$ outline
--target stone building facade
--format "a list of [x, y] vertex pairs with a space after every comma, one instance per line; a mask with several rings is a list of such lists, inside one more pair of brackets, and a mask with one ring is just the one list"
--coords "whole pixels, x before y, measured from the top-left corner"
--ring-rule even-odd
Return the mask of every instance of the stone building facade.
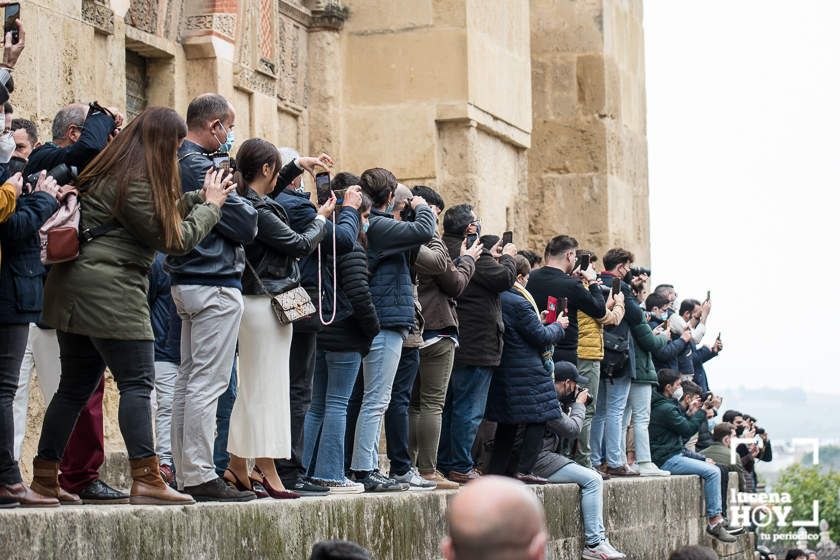
[[[66, 103], [93, 100], [121, 107], [132, 117], [150, 105], [169, 105], [184, 114], [191, 98], [206, 91], [218, 91], [231, 99], [237, 110], [236, 135], [240, 139], [256, 136], [309, 153], [328, 152], [336, 158], [339, 169], [358, 173], [373, 165], [389, 168], [407, 185], [425, 183], [440, 190], [449, 204], [472, 201], [487, 233], [513, 229], [516, 244], [541, 251], [546, 240], [557, 233], [569, 233], [600, 254], [613, 245], [633, 249], [640, 264], [649, 264], [646, 132], [642, 0], [22, 0], [22, 13], [28, 44], [16, 71], [15, 114], [34, 120], [47, 141], [52, 117]], [[118, 436], [114, 426], [107, 429], [109, 436]]]

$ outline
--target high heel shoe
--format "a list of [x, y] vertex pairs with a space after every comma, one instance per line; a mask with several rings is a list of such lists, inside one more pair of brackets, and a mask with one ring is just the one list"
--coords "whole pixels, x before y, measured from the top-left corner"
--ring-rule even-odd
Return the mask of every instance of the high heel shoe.
[[229, 473], [233, 478], [232, 482], [229, 478], [223, 477], [226, 481], [233, 484], [238, 491], [251, 491], [255, 493], [258, 499], [270, 497], [260, 482], [249, 477], [250, 486], [246, 486], [230, 468], [226, 468], [225, 474]]
[[[283, 500], [284, 499], [297, 499], [301, 498], [301, 495], [295, 492], [284, 490], [275, 490], [268, 481], [266, 476], [259, 468], [255, 466], [253, 471], [261, 478], [260, 482], [269, 496], [275, 499]], [[254, 482], [254, 477], [250, 479]]]

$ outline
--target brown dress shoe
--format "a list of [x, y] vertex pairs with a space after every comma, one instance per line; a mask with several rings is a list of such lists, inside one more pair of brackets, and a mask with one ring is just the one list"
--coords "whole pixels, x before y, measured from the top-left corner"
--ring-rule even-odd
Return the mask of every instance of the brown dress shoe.
[[606, 471], [610, 476], [617, 477], [636, 477], [640, 476], [639, 473], [632, 470], [625, 464], [618, 468], [608, 467]]
[[429, 473], [420, 473], [420, 476], [425, 479], [436, 483], [437, 485], [435, 489], [440, 490], [457, 490], [460, 486], [460, 484], [447, 479], [439, 472], [435, 470]]
[[459, 484], [466, 484], [471, 481], [480, 478], [481, 475], [475, 469], [471, 469], [466, 473], [462, 473], [455, 471], [450, 471], [447, 476], [450, 481], [455, 482]]
[[178, 492], [167, 485], [161, 477], [158, 456], [153, 456], [140, 459], [129, 459], [133, 481], [130, 493], [130, 503], [136, 505], [188, 505], [196, 503], [192, 497]]
[[46, 496], [34, 491], [29, 487], [22, 483], [0, 486], [0, 497], [11, 498], [15, 499], [22, 507], [57, 507], [60, 505], [57, 498]]
[[515, 473], [514, 478], [526, 484], [535, 485], [539, 485], [548, 484], [548, 479], [535, 475], [531, 473]]
[[41, 459], [36, 456], [33, 460], [33, 480], [31, 486], [32, 490], [41, 495], [57, 499], [63, 505], [80, 505], [82, 502], [78, 495], [66, 491], [60, 487], [58, 479], [59, 463]]

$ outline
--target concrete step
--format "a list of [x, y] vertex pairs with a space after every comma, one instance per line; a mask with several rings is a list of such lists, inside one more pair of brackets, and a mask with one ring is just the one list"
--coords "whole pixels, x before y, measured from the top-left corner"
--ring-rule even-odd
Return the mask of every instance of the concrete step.
[[[266, 558], [306, 560], [313, 544], [321, 539], [340, 538], [352, 540], [371, 550], [378, 560], [439, 559], [438, 545], [446, 530], [445, 514], [447, 499], [454, 491], [427, 491], [301, 499], [289, 501], [263, 500], [240, 504], [204, 504], [176, 507], [133, 506], [80, 506], [51, 509], [20, 509], [0, 511], [0, 540], [5, 560], [31, 560], [47, 558], [76, 559], [112, 558], [125, 559], [169, 558], [196, 560], [218, 560], [234, 558]], [[702, 488], [698, 477], [675, 476], [671, 478], [610, 480], [604, 486], [604, 516], [608, 535], [612, 543], [634, 560], [664, 560], [675, 547], [699, 543], [713, 546], [722, 560], [752, 560], [751, 536], [745, 535], [730, 546], [715, 542], [705, 534]], [[574, 484], [534, 487], [547, 512], [549, 558], [560, 559], [578, 558], [583, 544], [579, 488]], [[102, 476], [112, 476], [108, 469]]]

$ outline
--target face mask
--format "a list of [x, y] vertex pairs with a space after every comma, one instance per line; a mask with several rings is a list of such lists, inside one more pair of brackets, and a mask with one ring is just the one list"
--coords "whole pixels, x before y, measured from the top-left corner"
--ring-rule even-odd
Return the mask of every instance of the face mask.
[[741, 425], [743, 426], [740, 426], [736, 427], [736, 434], [739, 438], [740, 437], [742, 436], [745, 429], [745, 426]]
[[709, 431], [712, 432], [713, 431], [716, 424], [716, 420], [715, 418], [711, 418], [707, 420], [708, 426]]
[[12, 154], [16, 148], [16, 142], [15, 142], [11, 132], [10, 132], [0, 137], [0, 163], [7, 163], [11, 160]]
[[385, 213], [390, 214], [392, 214], [394, 211], [395, 205], [393, 201], [386, 207]]
[[684, 394], [682, 386], [681, 386], [674, 390], [674, 391], [672, 395], [672, 398], [678, 401], [680, 401], [682, 398]]
[[223, 143], [219, 141], [219, 152], [224, 153], [228, 153], [232, 149], [235, 138], [233, 130], [227, 131], [223, 124], [219, 124], [226, 133], [226, 141]]
[[363, 221], [362, 229], [363, 233], [367, 234], [369, 227], [369, 221], [365, 221], [364, 223]]

